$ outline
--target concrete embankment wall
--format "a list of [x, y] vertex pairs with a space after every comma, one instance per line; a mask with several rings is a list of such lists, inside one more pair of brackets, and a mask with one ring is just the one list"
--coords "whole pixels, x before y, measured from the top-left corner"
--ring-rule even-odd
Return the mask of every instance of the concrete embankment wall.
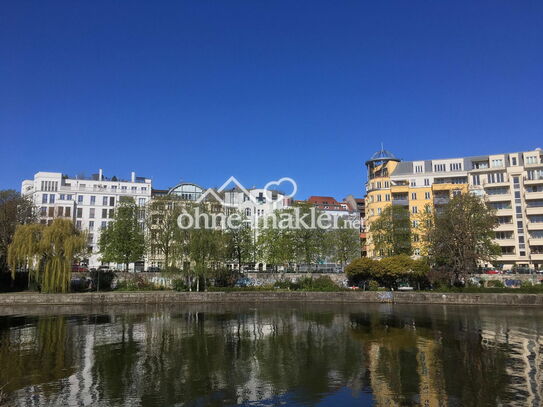
[[489, 293], [479, 294], [416, 292], [288, 292], [187, 292], [156, 291], [152, 292], [121, 292], [99, 293], [50, 294], [28, 293], [14, 293], [0, 294], [0, 315], [2, 306], [23, 305], [104, 305], [124, 304], [213, 303], [311, 302], [318, 303], [384, 303], [407, 304], [444, 304], [477, 305], [524, 306], [543, 306], [543, 294], [495, 294]]

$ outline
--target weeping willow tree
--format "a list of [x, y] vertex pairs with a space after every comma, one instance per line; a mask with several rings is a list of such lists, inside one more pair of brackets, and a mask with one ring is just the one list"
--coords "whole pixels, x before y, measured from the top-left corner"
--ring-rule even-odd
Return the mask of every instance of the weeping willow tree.
[[14, 279], [15, 272], [20, 268], [29, 269], [29, 280], [34, 280], [40, 285], [42, 293], [68, 292], [71, 276], [71, 266], [75, 257], [84, 251], [86, 244], [86, 238], [84, 234], [78, 231], [70, 220], [62, 219], [55, 219], [51, 225], [31, 224], [18, 226], [8, 250], [8, 262]]

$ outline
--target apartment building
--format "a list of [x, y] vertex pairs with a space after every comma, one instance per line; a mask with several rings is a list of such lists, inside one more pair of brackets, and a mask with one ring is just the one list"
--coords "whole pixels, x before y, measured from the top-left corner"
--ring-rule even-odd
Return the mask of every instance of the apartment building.
[[[446, 204], [453, 195], [469, 191], [482, 197], [497, 211], [499, 225], [496, 229], [496, 242], [500, 245], [502, 252], [496, 263], [506, 269], [518, 265], [543, 268], [543, 151], [538, 148], [532, 151], [458, 158], [414, 161], [402, 161], [386, 150], [382, 149], [366, 162], [367, 171], [366, 222], [369, 228], [367, 248], [369, 257], [378, 257], [383, 254], [375, 251], [371, 241], [371, 222], [378, 217], [386, 206], [394, 204], [404, 206], [409, 209], [413, 225], [417, 227], [421, 212], [428, 206], [433, 207]], [[422, 247], [415, 232], [413, 244], [415, 255], [420, 255]]]
[[[144, 208], [151, 196], [152, 182], [150, 178], [138, 177], [133, 171], [129, 180], [119, 179], [115, 177], [108, 178], [104, 176], [101, 168], [98, 173], [88, 177], [82, 175], [73, 177], [57, 172], [37, 172], [32, 180], [23, 180], [21, 191], [23, 195], [31, 196], [34, 203], [39, 209], [39, 215], [41, 223], [50, 224], [54, 218], [62, 218], [71, 219], [78, 229], [88, 231], [88, 246], [91, 254], [86, 261], [89, 267], [98, 267], [101, 263], [98, 248], [98, 243], [101, 230], [107, 227], [114, 215], [114, 210], [122, 197], [131, 197], [142, 209], [139, 215], [143, 224], [144, 214]], [[142, 268], [143, 263], [129, 266], [133, 269]]]

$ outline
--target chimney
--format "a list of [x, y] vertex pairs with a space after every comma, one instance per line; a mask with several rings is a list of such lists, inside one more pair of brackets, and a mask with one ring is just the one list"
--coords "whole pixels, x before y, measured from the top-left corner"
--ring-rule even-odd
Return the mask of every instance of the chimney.
[[99, 171], [99, 175], [98, 177], [99, 181], [102, 181], [103, 179], [103, 171], [100, 167]]
[[136, 180], [136, 175], [134, 171], [132, 171], [131, 174], [131, 182], [135, 182]]

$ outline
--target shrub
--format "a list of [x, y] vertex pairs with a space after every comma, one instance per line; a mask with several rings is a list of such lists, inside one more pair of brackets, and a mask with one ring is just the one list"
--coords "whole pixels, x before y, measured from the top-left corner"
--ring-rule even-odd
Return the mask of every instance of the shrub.
[[116, 290], [123, 291], [139, 291], [156, 290], [160, 290], [164, 287], [158, 287], [154, 284], [150, 283], [147, 279], [137, 274], [130, 278], [122, 281], [117, 284]]
[[172, 280], [172, 289], [176, 291], [188, 291], [188, 288], [185, 281], [182, 279], [176, 279]]
[[90, 273], [92, 284], [92, 291], [107, 291], [112, 289], [112, 285], [115, 278], [115, 273], [110, 270], [94, 270]]
[[492, 288], [506, 288], [501, 280], [489, 280], [486, 285], [487, 287]]
[[300, 289], [306, 291], [337, 291], [342, 289], [329, 278], [331, 277], [324, 276], [316, 278], [307, 277], [299, 280], [298, 283], [300, 285]]
[[370, 291], [378, 291], [379, 289], [379, 285], [377, 281], [373, 280], [371, 280], [370, 282], [369, 280], [368, 289]]

